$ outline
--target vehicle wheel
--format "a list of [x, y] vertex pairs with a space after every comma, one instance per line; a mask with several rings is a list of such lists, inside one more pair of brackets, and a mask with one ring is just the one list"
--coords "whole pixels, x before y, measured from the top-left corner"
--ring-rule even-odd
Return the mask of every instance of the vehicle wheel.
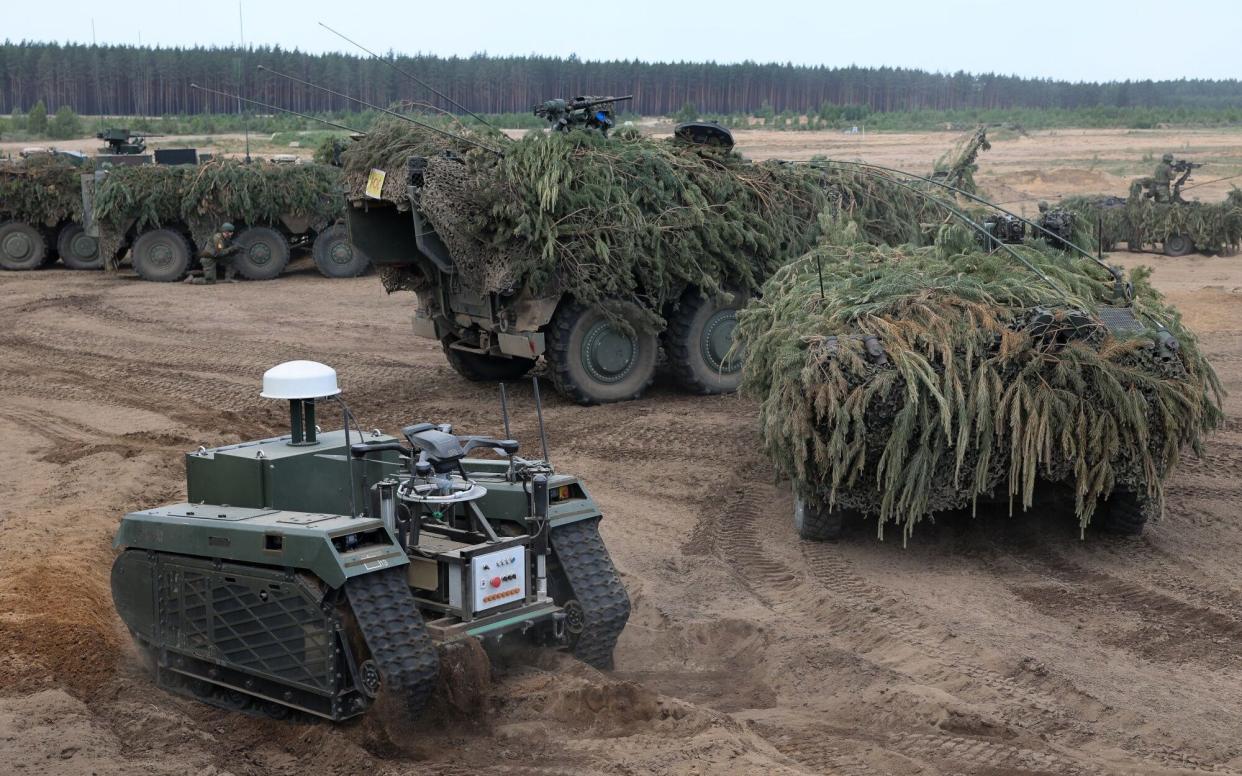
[[451, 347], [452, 340], [447, 338], [442, 341], [444, 353], [450, 365], [456, 372], [470, 381], [479, 382], [488, 382], [516, 380], [524, 376], [534, 365], [534, 360], [517, 357], [508, 357], [494, 356], [461, 351]]
[[370, 259], [349, 241], [348, 230], [344, 224], [336, 224], [326, 229], [317, 236], [312, 247], [312, 254], [316, 265], [323, 276], [333, 278], [344, 278], [355, 277], [365, 272], [370, 265]]
[[737, 391], [741, 378], [742, 359], [738, 353], [730, 354], [738, 312], [748, 302], [748, 295], [738, 292], [727, 292], [719, 296], [705, 297], [698, 289], [690, 288], [682, 297], [675, 312], [669, 318], [663, 340], [670, 367], [678, 383], [688, 391], [699, 394], [717, 394]]
[[244, 229], [236, 238], [241, 250], [233, 257], [234, 266], [243, 277], [252, 280], [268, 280], [278, 277], [289, 262], [290, 252], [288, 241], [282, 233], [270, 227], [258, 226]]
[[84, 227], [80, 224], [70, 222], [60, 229], [57, 240], [57, 249], [61, 260], [67, 268], [79, 270], [94, 270], [103, 268], [103, 259], [99, 252], [98, 240], [86, 233]]
[[634, 303], [611, 301], [588, 306], [567, 299], [559, 306], [547, 330], [547, 355], [554, 385], [561, 394], [580, 404], [588, 405], [638, 399], [646, 389], [654, 377], [658, 346], [657, 334], [644, 330], [641, 310]]
[[1133, 491], [1116, 489], [1107, 500], [1097, 505], [1093, 521], [1105, 532], [1123, 536], [1140, 536], [1148, 519], [1148, 500]]
[[1166, 237], [1163, 243], [1164, 253], [1169, 256], [1183, 256], [1195, 252], [1194, 243], [1187, 235], [1179, 234], [1174, 234]]
[[796, 493], [794, 499], [794, 525], [801, 539], [817, 541], [834, 540], [840, 538], [846, 517], [856, 517], [857, 513], [850, 510], [821, 508]]
[[36, 228], [23, 222], [11, 221], [0, 224], [0, 267], [9, 270], [29, 270], [39, 268], [49, 257], [47, 242], [42, 232]]
[[190, 265], [191, 249], [190, 244], [182, 234], [171, 229], [157, 229], [142, 233], [134, 242], [132, 248], [132, 263], [136, 273], [145, 280], [155, 282], [173, 282], [182, 279], [186, 274]]

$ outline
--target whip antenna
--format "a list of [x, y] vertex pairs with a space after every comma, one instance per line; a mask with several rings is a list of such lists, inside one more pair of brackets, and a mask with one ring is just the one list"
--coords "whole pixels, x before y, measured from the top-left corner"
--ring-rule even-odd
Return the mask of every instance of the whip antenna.
[[360, 99], [296, 77], [278, 72], [259, 64], [258, 69], [286, 79], [351, 101], [370, 109], [381, 112], [455, 140], [477, 146], [498, 155], [503, 155], [500, 150], [473, 139], [450, 132], [413, 118], [372, 104]]
[[542, 404], [539, 387], [539, 377], [536, 375], [532, 377], [532, 385], [536, 408], [538, 424], [544, 462], [549, 464], [548, 447], [542, 409]]
[[368, 54], [373, 58], [384, 63], [398, 73], [408, 78], [477, 120], [486, 126], [495, 129], [485, 119], [413, 75], [401, 69], [388, 59], [384, 58], [322, 22], [317, 22], [320, 26]]
[[356, 135], [365, 136], [367, 133], [341, 124], [317, 117], [304, 114], [258, 101], [191, 83], [191, 88], [248, 103], [264, 108], [281, 112], [322, 123], [331, 126], [348, 131]]

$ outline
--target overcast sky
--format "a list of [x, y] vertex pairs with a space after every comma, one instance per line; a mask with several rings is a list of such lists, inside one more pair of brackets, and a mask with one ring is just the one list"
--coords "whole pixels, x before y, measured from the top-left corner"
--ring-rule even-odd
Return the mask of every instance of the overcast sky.
[[[1052, 0], [1018, 3], [995, 0], [743, 0], [602, 0], [530, 0], [451, 2], [408, 0], [241, 0], [246, 41], [311, 51], [356, 51], [316, 24], [323, 20], [373, 50], [462, 56], [475, 53], [567, 55], [575, 52], [580, 58], [734, 62], [745, 60], [836, 66], [903, 66], [935, 71], [993, 72], [1079, 81], [1182, 78], [1238, 78], [1242, 73], [1242, 0]], [[0, 35], [10, 40], [91, 41], [93, 28], [98, 42], [171, 45], [235, 45], [239, 37], [237, 1], [137, 3], [120, 6], [96, 0], [45, 0], [22, 3], [23, 14], [0, 12]]]

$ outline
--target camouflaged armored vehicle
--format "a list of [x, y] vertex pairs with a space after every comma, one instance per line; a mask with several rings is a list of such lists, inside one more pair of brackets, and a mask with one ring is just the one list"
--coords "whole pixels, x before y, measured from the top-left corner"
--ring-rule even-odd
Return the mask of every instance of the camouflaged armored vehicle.
[[[743, 390], [759, 401], [764, 448], [794, 487], [794, 524], [804, 539], [833, 539], [852, 526], [868, 525], [882, 537], [891, 529], [907, 539], [922, 520], [994, 503], [1007, 515], [1043, 507], [1072, 515], [1084, 531], [1091, 523], [1119, 533], [1136, 534], [1163, 510], [1163, 486], [1186, 449], [1201, 450], [1204, 437], [1222, 421], [1220, 384], [1192, 335], [1147, 282], [1144, 270], [1128, 274], [1085, 256], [1056, 250], [1042, 240], [1024, 244], [994, 242], [984, 251], [972, 234], [942, 230], [934, 246], [861, 244], [852, 223], [829, 232], [818, 247], [775, 273], [739, 321], [738, 336], [745, 353]], [[993, 231], [975, 224], [990, 240]]]
[[0, 160], [0, 268], [8, 270], [31, 270], [50, 264], [59, 258], [65, 267], [72, 269], [98, 269], [104, 266], [97, 241], [84, 231], [80, 175], [92, 162], [78, 154], [47, 151], [12, 160]]
[[[388, 291], [414, 291], [419, 298], [414, 333], [440, 342], [451, 365], [470, 380], [513, 379], [544, 359], [557, 390], [577, 403], [593, 404], [638, 398], [652, 382], [661, 350], [674, 381], [687, 391], [706, 395], [736, 390], [741, 362], [730, 353], [736, 315], [769, 272], [813, 243], [815, 219], [827, 197], [812, 175], [783, 163], [751, 163], [732, 152], [732, 137], [724, 127], [698, 122], [681, 125], [673, 139], [653, 140], [624, 127], [606, 133], [613, 123], [605, 111], [566, 112], [557, 105], [555, 131], [531, 133], [517, 141], [479, 130], [450, 138], [394, 121], [378, 125], [344, 154], [351, 240], [375, 262]], [[582, 97], [570, 104], [605, 105], [611, 98]]]
[[366, 256], [352, 247], [342, 217], [344, 203], [339, 186], [339, 171], [330, 165], [259, 162], [248, 164], [223, 158], [192, 164], [151, 164], [115, 167], [95, 174], [82, 183], [89, 218], [88, 234], [98, 239], [105, 255], [115, 258], [107, 266], [115, 271], [127, 259], [137, 274], [147, 281], [170, 282], [181, 280], [197, 266], [199, 252], [223, 222], [237, 224], [236, 241], [240, 249], [233, 260], [240, 275], [253, 281], [277, 278], [289, 264], [294, 249], [309, 249], [319, 272], [326, 277], [355, 277], [370, 267]]

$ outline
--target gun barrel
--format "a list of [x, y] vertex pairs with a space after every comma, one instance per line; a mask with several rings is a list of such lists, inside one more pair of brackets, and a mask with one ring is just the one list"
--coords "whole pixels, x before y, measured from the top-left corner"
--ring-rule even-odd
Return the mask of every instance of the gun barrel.
[[621, 97], [609, 97], [589, 102], [585, 107], [595, 107], [593, 106], [623, 101], [633, 100], [633, 95], [626, 95]]

